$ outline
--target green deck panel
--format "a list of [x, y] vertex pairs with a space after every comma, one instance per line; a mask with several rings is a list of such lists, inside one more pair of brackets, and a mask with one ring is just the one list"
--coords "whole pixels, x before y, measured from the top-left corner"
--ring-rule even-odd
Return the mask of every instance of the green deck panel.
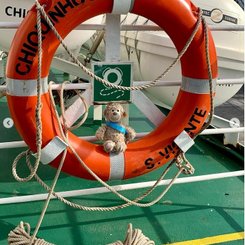
[[[136, 227], [140, 228], [152, 239], [158, 244], [194, 239], [228, 233], [231, 233], [243, 230], [243, 182], [242, 178], [231, 178], [224, 180], [218, 180], [189, 184], [175, 185], [165, 197], [162, 201], [150, 208], [144, 208], [132, 207], [111, 213], [105, 212], [88, 212], [76, 210], [65, 205], [57, 201], [53, 200], [50, 205], [38, 236], [56, 244], [65, 244], [61, 242], [65, 239], [67, 244], [105, 244], [118, 239], [123, 239], [127, 225], [130, 221]], [[36, 223], [42, 207], [43, 202], [33, 202], [33, 203], [2, 205], [0, 209], [1, 239], [0, 244], [6, 244], [5, 238], [10, 230], [22, 220], [30, 223], [33, 228]], [[10, 196], [14, 194], [24, 194], [37, 193], [39, 188], [35, 182], [32, 183], [22, 184], [7, 182], [2, 182], [1, 186], [4, 190], [4, 196]], [[77, 202], [81, 202], [86, 205], [116, 205], [122, 203], [111, 194], [102, 194], [71, 199]], [[58, 184], [58, 190], [67, 190], [79, 188], [89, 188], [94, 182], [81, 180], [70, 177], [62, 177]], [[152, 180], [156, 178], [159, 173], [156, 171], [146, 176], [141, 177], [139, 181]], [[141, 190], [122, 192], [129, 197], [133, 198], [143, 191]], [[159, 187], [156, 192], [155, 197], [163, 187]], [[236, 170], [238, 166], [234, 166], [230, 171]], [[227, 166], [222, 169], [222, 172], [227, 171]], [[50, 178], [46, 178], [48, 183], [51, 183]], [[123, 183], [118, 180], [118, 184]]]
[[[231, 178], [200, 182], [174, 185], [164, 198], [154, 206], [147, 208], [131, 207], [113, 212], [90, 212], [77, 210], [55, 200], [51, 201], [40, 230], [38, 236], [57, 245], [75, 245], [79, 244], [90, 245], [104, 245], [119, 240], [124, 240], [128, 223], [132, 223], [134, 228], [139, 228], [158, 245], [213, 236], [230, 233], [244, 231], [244, 182], [242, 177]], [[230, 151], [225, 151], [225, 147], [221, 146], [214, 137], [198, 137], [195, 145], [188, 152], [187, 157], [196, 169], [194, 176], [206, 174], [235, 171], [243, 169], [243, 157]], [[7, 245], [7, 235], [21, 220], [30, 223], [33, 230], [37, 222], [44, 202], [39, 201], [27, 203], [0, 205], [0, 245]], [[45, 192], [34, 180], [28, 183], [18, 183], [12, 178], [11, 168], [12, 162], [17, 154], [24, 149], [1, 149], [0, 154], [1, 158], [0, 171], [0, 198], [41, 193]], [[97, 206], [109, 206], [123, 203], [111, 193], [102, 194], [70, 198], [70, 200], [86, 205]], [[66, 191], [101, 186], [97, 182], [80, 179], [62, 174], [57, 184], [56, 191]], [[132, 105], [131, 109], [130, 125], [138, 130], [137, 132], [151, 130], [152, 126]], [[111, 185], [141, 182], [155, 180], [160, 176], [161, 168], [146, 175], [125, 181], [110, 181]], [[40, 166], [39, 175], [50, 185], [56, 171], [48, 166]], [[0, 126], [0, 142], [7, 140], [18, 140], [19, 136], [12, 129], [11, 133]], [[90, 135], [94, 133], [98, 125], [91, 126], [91, 114], [82, 131], [85, 135]], [[0, 99], [0, 119], [5, 118], [8, 114], [5, 101]], [[132, 199], [143, 193], [145, 189], [121, 192]], [[151, 197], [147, 197], [144, 201], [149, 201], [158, 196], [163, 187], [158, 187]], [[175, 167], [166, 177], [170, 178], [177, 171]], [[229, 244], [243, 244], [243, 240], [226, 243]], [[25, 175], [28, 171], [22, 170], [21, 174]]]

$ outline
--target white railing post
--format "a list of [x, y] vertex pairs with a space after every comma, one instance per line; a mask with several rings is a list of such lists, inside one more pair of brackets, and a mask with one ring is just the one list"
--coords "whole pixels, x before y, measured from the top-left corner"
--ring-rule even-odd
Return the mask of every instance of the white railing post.
[[[118, 62], [120, 59], [120, 15], [108, 14], [106, 14], [105, 36], [105, 61], [108, 62]], [[100, 105], [94, 105], [94, 120], [102, 121], [102, 106]]]
[[[120, 61], [120, 27], [121, 29], [120, 22], [120, 15], [118, 14], [106, 14], [105, 36], [105, 61], [109, 63], [114, 62], [116, 63]], [[102, 106], [100, 105], [95, 105], [94, 108], [94, 120], [98, 120], [101, 121], [102, 119]], [[128, 105], [123, 105], [124, 109], [128, 116]], [[124, 123], [128, 124], [128, 117], [124, 119]]]

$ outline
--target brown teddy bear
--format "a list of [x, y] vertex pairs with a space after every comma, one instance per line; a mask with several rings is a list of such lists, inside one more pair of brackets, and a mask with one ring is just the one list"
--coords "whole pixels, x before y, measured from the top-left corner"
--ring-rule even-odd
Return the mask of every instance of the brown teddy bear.
[[109, 153], [111, 152], [118, 153], [123, 152], [126, 150], [127, 146], [126, 144], [130, 141], [134, 139], [136, 135], [135, 130], [128, 126], [124, 126], [122, 123], [122, 118], [126, 116], [124, 109], [121, 104], [117, 103], [108, 103], [104, 111], [104, 115], [106, 122], [106, 124], [101, 126], [96, 132], [96, 135], [97, 139], [103, 141], [104, 150]]

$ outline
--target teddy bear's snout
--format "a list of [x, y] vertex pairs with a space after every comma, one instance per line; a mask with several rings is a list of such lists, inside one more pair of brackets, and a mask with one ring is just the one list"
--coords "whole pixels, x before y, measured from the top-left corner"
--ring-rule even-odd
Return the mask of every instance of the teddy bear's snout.
[[121, 115], [120, 111], [119, 111], [113, 110], [115, 111], [111, 111], [109, 118], [111, 121], [118, 122], [116, 121], [121, 120]]

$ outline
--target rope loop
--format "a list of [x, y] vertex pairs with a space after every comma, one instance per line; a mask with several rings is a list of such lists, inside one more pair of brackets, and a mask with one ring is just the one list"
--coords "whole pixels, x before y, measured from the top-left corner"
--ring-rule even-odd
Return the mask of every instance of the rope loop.
[[14, 160], [12, 166], [12, 173], [14, 178], [19, 182], [27, 182], [31, 180], [36, 173], [34, 168], [32, 166], [30, 173], [27, 177], [20, 177], [18, 173], [17, 172], [17, 167], [19, 163], [19, 162], [24, 156], [26, 159], [26, 164], [27, 162], [30, 166], [31, 165], [30, 160], [31, 151], [30, 149], [26, 149], [28, 150], [22, 152], [18, 155], [17, 156]]
[[29, 223], [25, 223], [21, 221], [19, 225], [12, 231], [8, 234], [8, 244], [11, 245], [54, 245], [54, 244], [46, 242], [45, 240], [36, 238], [32, 242], [32, 236], [31, 238], [30, 231], [31, 229]]
[[205, 47], [206, 62], [208, 70], [209, 85], [210, 99], [210, 111], [208, 120], [203, 126], [198, 133], [194, 138], [195, 138], [203, 132], [204, 130], [208, 128], [212, 121], [214, 113], [214, 101], [213, 96], [214, 98], [212, 79], [213, 81], [212, 75], [212, 71], [210, 59], [209, 50], [209, 40], [208, 29], [206, 21], [204, 17], [202, 15], [201, 19], [203, 24], [204, 29]]
[[[79, 91], [77, 90], [75, 90], [75, 91], [77, 95], [81, 100], [84, 106], [85, 110], [85, 111], [81, 120], [76, 124], [69, 127], [67, 126], [66, 122], [65, 109], [64, 92], [64, 88], [65, 84], [71, 83], [69, 82], [71, 81], [66, 81], [62, 83], [60, 93], [60, 104], [61, 112], [63, 123], [63, 124], [66, 129], [71, 131], [76, 129], [83, 125], [86, 120], [88, 116], [88, 105], [86, 101]], [[50, 91], [50, 95], [52, 96], [52, 94]], [[51, 82], [50, 84], [52, 84]]]
[[128, 228], [125, 241], [124, 242], [118, 241], [117, 241], [113, 243], [107, 245], [155, 245], [155, 242], [151, 240], [143, 234], [142, 230], [138, 229], [134, 229], [133, 230], [132, 225], [131, 222], [128, 226]]

